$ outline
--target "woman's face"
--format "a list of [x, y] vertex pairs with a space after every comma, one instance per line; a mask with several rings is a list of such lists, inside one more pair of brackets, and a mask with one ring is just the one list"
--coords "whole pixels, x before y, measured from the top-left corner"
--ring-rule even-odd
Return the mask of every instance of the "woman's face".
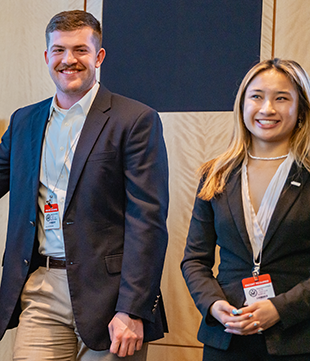
[[259, 73], [249, 84], [245, 93], [243, 116], [245, 125], [251, 134], [252, 141], [258, 144], [274, 142], [278, 144], [283, 143], [289, 144], [289, 140], [296, 125], [298, 114], [298, 102], [299, 100], [297, 91], [292, 83], [284, 73], [271, 69]]

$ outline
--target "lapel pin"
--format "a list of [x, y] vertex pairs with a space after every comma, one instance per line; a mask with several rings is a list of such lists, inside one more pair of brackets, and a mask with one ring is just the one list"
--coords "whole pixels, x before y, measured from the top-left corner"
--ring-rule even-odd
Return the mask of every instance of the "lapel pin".
[[292, 181], [291, 184], [295, 186], [300, 187], [301, 183], [294, 181]]

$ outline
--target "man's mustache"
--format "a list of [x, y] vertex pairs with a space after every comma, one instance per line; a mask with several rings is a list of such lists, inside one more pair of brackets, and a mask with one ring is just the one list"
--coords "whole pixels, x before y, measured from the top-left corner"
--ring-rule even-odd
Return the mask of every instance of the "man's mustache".
[[84, 67], [78, 66], [71, 66], [67, 65], [63, 65], [56, 68], [57, 71], [72, 70], [70, 71], [79, 70], [77, 71], [82, 70], [84, 69]]

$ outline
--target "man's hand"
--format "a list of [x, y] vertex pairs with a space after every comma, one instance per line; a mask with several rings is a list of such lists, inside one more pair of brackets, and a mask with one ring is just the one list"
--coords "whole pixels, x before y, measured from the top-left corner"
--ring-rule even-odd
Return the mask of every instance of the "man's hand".
[[120, 357], [124, 357], [129, 355], [133, 355], [135, 351], [141, 350], [143, 342], [143, 324], [141, 319], [131, 319], [127, 313], [118, 312], [111, 321], [108, 326], [109, 330], [110, 338], [112, 343], [110, 349], [110, 353], [116, 354]]

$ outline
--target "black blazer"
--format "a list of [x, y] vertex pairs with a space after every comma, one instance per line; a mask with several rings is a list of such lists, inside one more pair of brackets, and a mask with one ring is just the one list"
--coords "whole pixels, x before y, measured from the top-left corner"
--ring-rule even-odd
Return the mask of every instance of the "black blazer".
[[[168, 203], [168, 171], [166, 150], [162, 134], [162, 125], [158, 115], [154, 110], [136, 101], [111, 93], [101, 85], [87, 117], [76, 149], [70, 175], [62, 223], [63, 227], [69, 286], [73, 310], [78, 330], [84, 342], [90, 349], [101, 350], [109, 348], [110, 342], [107, 326], [117, 311], [129, 313], [142, 318], [144, 322], [145, 342], [162, 337], [166, 322], [160, 291], [160, 283], [167, 242], [166, 220]], [[0, 147], [0, 197], [10, 190], [10, 204], [7, 240], [3, 262], [3, 275], [0, 293], [0, 336], [2, 337], [6, 329], [17, 325], [20, 311], [20, 294], [28, 275], [36, 266], [38, 247], [36, 236], [38, 217], [38, 194], [41, 152], [51, 99], [18, 110], [12, 115], [10, 125], [2, 140]]]
[[[198, 339], [205, 344], [220, 349], [226, 350], [229, 346], [232, 335], [224, 332], [224, 326], [214, 319], [209, 322], [208, 309], [217, 300], [226, 300], [232, 305], [238, 308], [242, 307], [245, 299], [241, 282], [243, 278], [252, 276], [251, 271], [253, 266], [252, 251], [245, 224], [241, 196], [241, 174], [238, 167], [231, 176], [224, 192], [208, 202], [197, 198], [195, 203], [184, 255], [181, 267], [190, 292], [203, 317], [198, 335]], [[310, 182], [309, 173], [304, 169], [299, 169], [294, 162], [285, 184], [274, 212], [264, 241], [262, 257], [261, 274], [270, 273], [276, 296], [271, 299], [279, 313], [281, 321], [264, 332], [269, 354], [286, 355], [304, 353], [310, 353], [310, 191]], [[221, 260], [218, 277], [214, 278], [211, 270], [214, 264], [214, 253], [216, 244], [220, 245], [220, 254]]]

